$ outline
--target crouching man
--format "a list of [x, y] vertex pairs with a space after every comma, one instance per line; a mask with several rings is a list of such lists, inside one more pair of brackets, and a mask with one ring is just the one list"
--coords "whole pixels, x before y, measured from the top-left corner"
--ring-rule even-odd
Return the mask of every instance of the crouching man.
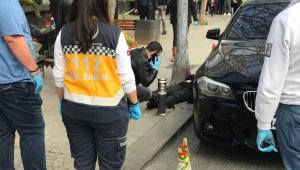
[[146, 87], [150, 86], [155, 79], [158, 73], [158, 69], [159, 69], [161, 64], [161, 60], [158, 58], [161, 54], [163, 50], [161, 44], [155, 41], [153, 41], [145, 48], [140, 48], [134, 49], [130, 51], [131, 57], [131, 62], [132, 68], [134, 72], [137, 88], [137, 92], [139, 102], [148, 101], [151, 99], [151, 91]]

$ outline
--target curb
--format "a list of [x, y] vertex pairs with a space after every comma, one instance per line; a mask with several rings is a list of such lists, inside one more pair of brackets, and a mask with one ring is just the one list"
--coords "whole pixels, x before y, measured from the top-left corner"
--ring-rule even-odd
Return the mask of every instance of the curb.
[[176, 141], [176, 140], [189, 126], [192, 122], [193, 120], [193, 116], [191, 116], [175, 133], [164, 145], [162, 145], [161, 149], [147, 162], [143, 165], [141, 169], [145, 169], [148, 166], [152, 164], [152, 162], [154, 162], [158, 157], [164, 153], [164, 151], [168, 149], [171, 144]]
[[168, 147], [168, 145], [174, 141], [192, 121], [193, 109], [193, 105], [189, 104], [178, 104], [175, 110], [174, 110], [169, 113], [157, 123], [147, 132], [142, 136], [133, 144], [127, 148], [126, 157], [124, 165], [122, 169], [129, 170], [136, 170], [145, 168], [158, 156]]

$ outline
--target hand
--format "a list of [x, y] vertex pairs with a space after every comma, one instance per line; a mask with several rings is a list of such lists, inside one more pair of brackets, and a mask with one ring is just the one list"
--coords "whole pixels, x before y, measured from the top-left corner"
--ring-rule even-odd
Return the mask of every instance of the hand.
[[194, 21], [194, 25], [195, 27], [199, 25], [199, 22], [198, 21]]
[[153, 68], [157, 70], [159, 69], [161, 64], [161, 60], [159, 59], [157, 58], [159, 57], [155, 57], [154, 60], [155, 61], [153, 64], [152, 60], [150, 63], [152, 67]]
[[[278, 152], [278, 151], [275, 146], [275, 143], [273, 135], [271, 131], [272, 130], [262, 130], [258, 129], [258, 132], [256, 142], [258, 149], [262, 152], [270, 152], [275, 151], [273, 152]], [[270, 146], [264, 147], [261, 146], [263, 142], [266, 142], [270, 144]]]
[[137, 104], [130, 104], [129, 109], [129, 117], [135, 120], [139, 119], [143, 116], [142, 115], [139, 105], [139, 101]]
[[43, 85], [43, 78], [41, 72], [38, 72], [37, 75], [31, 75], [34, 81], [35, 87], [35, 94], [39, 94], [42, 89]]
[[134, 13], [137, 14], [138, 12], [138, 10], [136, 9], [134, 9]]

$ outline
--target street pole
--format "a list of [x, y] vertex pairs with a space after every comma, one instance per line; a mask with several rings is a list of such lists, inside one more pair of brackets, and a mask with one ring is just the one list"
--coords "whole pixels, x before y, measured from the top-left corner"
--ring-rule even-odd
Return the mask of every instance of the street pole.
[[207, 4], [207, 0], [202, 0], [201, 7], [200, 15], [199, 20], [199, 24], [202, 25], [207, 25], [206, 20], [205, 22], [206, 8]]
[[177, 3], [177, 44], [177, 54], [174, 61], [172, 73], [171, 84], [176, 84], [182, 81], [186, 78], [186, 76], [190, 75], [190, 67], [188, 51], [187, 52], [188, 44], [187, 38], [188, 28], [188, 0], [178, 0]]

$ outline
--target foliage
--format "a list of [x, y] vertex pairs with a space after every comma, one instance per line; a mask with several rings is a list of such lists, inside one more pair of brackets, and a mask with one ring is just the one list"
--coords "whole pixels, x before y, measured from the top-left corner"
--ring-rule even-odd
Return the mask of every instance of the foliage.
[[129, 35], [124, 31], [122, 31], [125, 37], [127, 44], [129, 48], [133, 48], [137, 46], [137, 42]]
[[41, 17], [40, 13], [40, 9], [39, 5], [45, 4], [43, 5], [45, 5], [49, 4], [49, 0], [20, 0], [20, 4], [23, 6], [32, 6], [34, 10], [35, 15], [39, 17]]

